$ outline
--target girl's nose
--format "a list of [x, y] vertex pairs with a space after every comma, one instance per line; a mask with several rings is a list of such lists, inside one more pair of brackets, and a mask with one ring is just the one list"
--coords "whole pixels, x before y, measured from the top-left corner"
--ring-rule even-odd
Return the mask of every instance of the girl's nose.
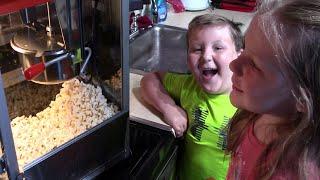
[[230, 70], [235, 74], [238, 75], [242, 75], [242, 67], [239, 57], [240, 59], [240, 55], [238, 58], [232, 61], [229, 65]]

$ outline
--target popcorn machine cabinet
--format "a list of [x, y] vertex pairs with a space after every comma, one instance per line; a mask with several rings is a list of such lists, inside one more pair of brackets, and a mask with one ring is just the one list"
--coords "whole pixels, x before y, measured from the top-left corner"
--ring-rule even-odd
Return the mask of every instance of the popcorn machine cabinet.
[[[128, 2], [124, 0], [22, 0], [0, 0], [0, 115], [1, 119], [0, 124], [1, 146], [0, 173], [5, 174], [11, 179], [91, 179], [129, 156], [128, 132], [129, 78], [128, 45], [129, 32], [128, 23]], [[36, 74], [31, 75], [31, 81], [26, 81], [27, 68], [35, 66]]]

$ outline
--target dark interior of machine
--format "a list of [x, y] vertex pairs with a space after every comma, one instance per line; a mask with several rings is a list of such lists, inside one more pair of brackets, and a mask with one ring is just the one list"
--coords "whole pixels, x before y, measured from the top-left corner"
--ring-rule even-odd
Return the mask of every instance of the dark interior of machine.
[[157, 128], [147, 127], [139, 123], [130, 122], [130, 156], [116, 165], [96, 177], [96, 180], [111, 179], [121, 180], [132, 179], [174, 179], [176, 166], [176, 161], [178, 150], [175, 140], [172, 138], [170, 133], [165, 133]]

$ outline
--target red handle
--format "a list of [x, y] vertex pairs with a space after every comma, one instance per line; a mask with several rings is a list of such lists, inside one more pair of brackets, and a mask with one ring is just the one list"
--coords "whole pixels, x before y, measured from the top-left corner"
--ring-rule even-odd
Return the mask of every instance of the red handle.
[[43, 72], [45, 69], [45, 64], [43, 63], [40, 63], [33, 65], [25, 70], [24, 73], [24, 77], [25, 75], [26, 80], [30, 80], [34, 78], [36, 76]]
[[13, 12], [19, 11], [21, 9], [30, 7], [42, 4], [47, 2], [51, 2], [53, 0], [0, 0], [0, 15], [2, 15]]
[[228, 3], [221, 3], [220, 6], [221, 9], [223, 9], [235, 11], [247, 12], [251, 12], [255, 10], [255, 7], [253, 6], [245, 6], [239, 5]]

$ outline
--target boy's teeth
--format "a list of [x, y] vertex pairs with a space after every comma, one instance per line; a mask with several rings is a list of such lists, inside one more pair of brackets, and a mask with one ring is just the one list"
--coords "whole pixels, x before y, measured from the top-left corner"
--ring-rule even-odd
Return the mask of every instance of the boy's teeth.
[[216, 74], [218, 71], [215, 69], [206, 69], [204, 70], [203, 71], [203, 75], [207, 75], [205, 76], [209, 75], [213, 75], [212, 76]]

